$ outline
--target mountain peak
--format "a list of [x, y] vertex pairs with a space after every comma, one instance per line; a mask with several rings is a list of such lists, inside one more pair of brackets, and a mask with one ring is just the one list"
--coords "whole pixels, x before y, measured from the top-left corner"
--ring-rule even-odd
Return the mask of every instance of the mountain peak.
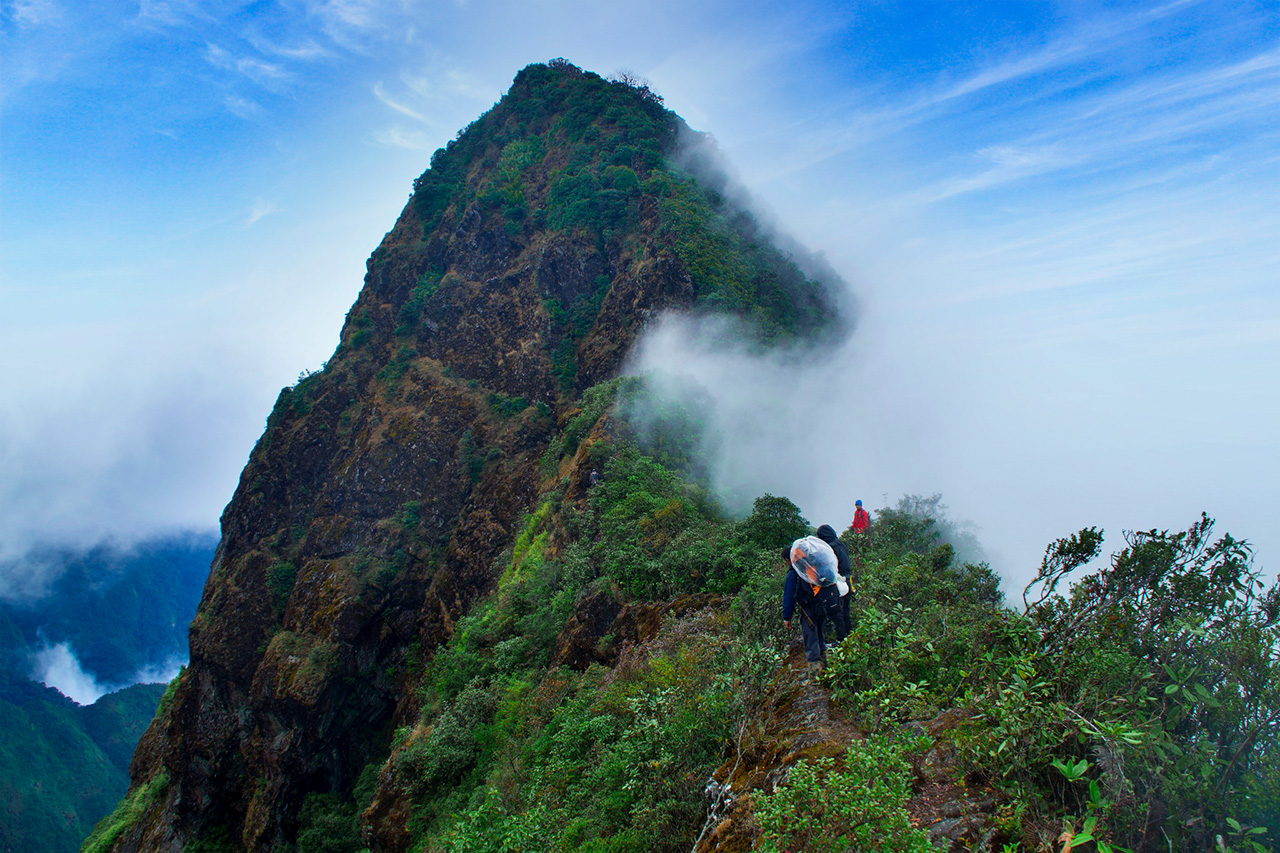
[[[723, 180], [683, 154], [698, 138], [645, 84], [629, 79], [607, 80], [560, 60], [521, 69], [507, 95], [433, 155], [399, 218], [369, 259], [363, 289], [348, 314], [339, 345], [323, 370], [282, 391], [222, 518], [222, 537], [190, 636], [191, 663], [134, 757], [130, 814], [142, 817], [116, 831], [116, 849], [167, 849], [220, 834], [253, 851], [294, 843], [302, 804], [309, 795], [349, 794], [363, 769], [385, 758], [390, 730], [417, 715], [422, 662], [443, 646], [472, 607], [495, 588], [527, 517], [549, 490], [572, 491], [586, 458], [564, 435], [582, 438], [605, 409], [584, 421], [579, 395], [616, 375], [646, 323], [669, 310], [737, 316], [759, 346], [821, 336], [848, 325], [837, 306], [838, 280], [808, 275], [727, 192]], [[591, 399], [610, 401], [608, 388]]]

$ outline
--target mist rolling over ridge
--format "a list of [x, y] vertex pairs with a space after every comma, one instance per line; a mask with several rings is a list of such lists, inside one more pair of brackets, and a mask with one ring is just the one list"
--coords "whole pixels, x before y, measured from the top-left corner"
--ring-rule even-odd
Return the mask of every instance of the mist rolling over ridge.
[[[114, 8], [99, 15], [60, 4], [20, 4], [5, 13], [4, 172], [0, 421], [0, 557], [16, 557], [38, 542], [90, 546], [111, 533], [129, 540], [180, 527], [213, 527], [279, 388], [326, 360], [364, 264], [428, 154], [498, 98], [515, 67], [558, 54], [602, 71], [630, 67], [696, 127], [713, 133], [744, 184], [853, 285], [862, 303], [853, 365], [828, 373], [860, 407], [843, 446], [861, 446], [850, 480], [868, 504], [939, 491], [1018, 572], [1037, 562], [1047, 541], [1088, 524], [1102, 524], [1114, 544], [1122, 527], [1183, 527], [1203, 509], [1255, 544], [1265, 564], [1279, 548], [1268, 508], [1280, 504], [1280, 449], [1267, 425], [1280, 417], [1280, 397], [1269, 379], [1280, 367], [1274, 98], [1280, 73], [1273, 17], [1265, 7], [1200, 3], [902, 7], [763, 4], [747, 16], [728, 4], [510, 5], [482, 18], [470, 6], [370, 2], [356, 16], [330, 5], [304, 15], [280, 6], [217, 22], [183, 7]], [[103, 98], [128, 106], [109, 121], [95, 112]], [[845, 516], [843, 497], [809, 511]], [[174, 54], [172, 44], [208, 46]]]

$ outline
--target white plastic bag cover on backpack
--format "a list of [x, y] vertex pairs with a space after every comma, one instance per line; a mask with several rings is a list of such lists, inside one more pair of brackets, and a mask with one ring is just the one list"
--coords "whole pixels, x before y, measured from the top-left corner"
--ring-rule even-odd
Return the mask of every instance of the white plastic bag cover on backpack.
[[838, 583], [838, 562], [835, 552], [827, 543], [815, 536], [807, 536], [793, 542], [790, 555], [792, 567], [802, 579], [811, 584], [821, 587], [826, 587]]

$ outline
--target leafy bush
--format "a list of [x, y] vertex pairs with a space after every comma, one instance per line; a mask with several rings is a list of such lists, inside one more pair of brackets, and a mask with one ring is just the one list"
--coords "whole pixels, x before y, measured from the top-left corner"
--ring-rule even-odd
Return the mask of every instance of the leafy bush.
[[495, 705], [492, 694], [474, 681], [436, 718], [427, 735], [400, 752], [398, 762], [404, 773], [420, 796], [427, 796], [444, 786], [455, 783], [474, 765], [482, 750], [482, 744], [478, 742], [477, 735], [491, 718]]
[[578, 403], [579, 412], [571, 418], [560, 432], [549, 444], [541, 460], [542, 471], [546, 474], [554, 472], [560, 460], [575, 453], [581, 442], [600, 418], [613, 404], [619, 389], [634, 381], [623, 377], [594, 385], [585, 391]]
[[510, 396], [500, 392], [490, 393], [488, 400], [489, 406], [499, 418], [508, 419], [520, 414], [530, 406], [529, 400], [522, 396]]
[[[1102, 536], [1092, 528], [1049, 546], [1040, 573], [1028, 590], [1039, 588], [1041, 595], [1029, 603], [1027, 626], [988, 657], [992, 672], [971, 690], [966, 702], [978, 711], [967, 733], [967, 744], [976, 763], [1020, 790], [1046, 790], [1079, 814], [1089, 814], [1097, 833], [1138, 848], [1157, 839], [1178, 849], [1209, 849], [1217, 836], [1239, 838], [1238, 844], [1276, 831], [1276, 815], [1259, 806], [1257, 776], [1269, 764], [1280, 727], [1280, 588], [1263, 586], [1246, 545], [1228, 536], [1213, 540], [1211, 519], [1206, 516], [1184, 532], [1152, 531], [1126, 534], [1126, 545], [1102, 570], [1077, 582], [1064, 597], [1054, 591], [1066, 575], [1095, 556]], [[1064, 786], [1041, 775], [1056, 759], [1062, 767], [1082, 768], [1081, 784]]]
[[461, 156], [450, 156], [456, 143], [450, 143], [449, 148], [436, 150], [431, 158], [430, 168], [414, 181], [412, 203], [425, 233], [433, 229], [449, 204], [461, 188], [463, 176]]
[[337, 795], [312, 793], [307, 795], [299, 812], [299, 829], [297, 835], [296, 853], [357, 853], [365, 847], [360, 838], [358, 816], [354, 803], [342, 801]]
[[460, 464], [472, 483], [477, 483], [486, 467], [501, 457], [501, 450], [497, 447], [490, 447], [484, 450], [471, 429], [464, 431], [458, 442], [458, 455]]
[[401, 307], [397, 316], [401, 325], [394, 331], [397, 336], [407, 335], [413, 332], [427, 304], [438, 289], [445, 271], [438, 269], [432, 269], [421, 274], [417, 279], [414, 287]]
[[104, 853], [112, 848], [118, 838], [132, 827], [137, 821], [164, 793], [168, 786], [168, 775], [162, 771], [150, 780], [134, 789], [128, 796], [121, 800], [113, 812], [98, 823], [81, 848], [82, 853]]
[[297, 573], [297, 568], [293, 563], [285, 561], [278, 561], [269, 566], [267, 570], [267, 587], [270, 595], [273, 610], [278, 614], [283, 610], [292, 591]]
[[907, 853], [929, 853], [933, 850], [924, 831], [913, 827], [905, 807], [911, 788], [911, 768], [903, 756], [904, 750], [918, 747], [876, 737], [852, 742], [839, 765], [832, 757], [800, 762], [789, 771], [783, 783], [771, 794], [753, 794], [753, 811], [762, 831], [756, 849], [770, 853], [792, 850], [839, 853], [873, 853], [887, 849]]
[[807, 520], [802, 516], [798, 507], [790, 499], [767, 494], [754, 499], [752, 513], [738, 525], [738, 529], [741, 535], [754, 546], [768, 553], [777, 553], [796, 539], [808, 535], [811, 529]]
[[606, 684], [590, 672], [581, 677], [565, 698], [523, 703], [524, 714], [544, 708], [548, 716], [527, 728], [530, 734], [522, 749], [510, 758], [517, 764], [512, 772], [525, 781], [518, 796], [497, 796], [494, 788], [478, 789], [469, 806], [430, 849], [496, 851], [527, 843], [534, 849], [635, 851], [687, 849], [702, 811], [699, 793], [706, 776], [719, 760], [720, 746], [731, 725], [732, 684], [716, 675], [725, 671], [726, 646], [708, 636], [705, 627], [694, 633], [675, 632], [666, 648]]

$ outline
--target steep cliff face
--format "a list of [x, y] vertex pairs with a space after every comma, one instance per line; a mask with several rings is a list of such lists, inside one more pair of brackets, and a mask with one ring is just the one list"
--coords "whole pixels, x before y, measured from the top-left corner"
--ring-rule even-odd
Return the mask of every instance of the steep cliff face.
[[[370, 258], [363, 289], [347, 317], [339, 347], [323, 369], [282, 392], [222, 519], [222, 537], [190, 635], [190, 664], [135, 753], [128, 812], [101, 829], [96, 843], [113, 849], [178, 851], [196, 839], [234, 849], [271, 850], [295, 842], [300, 804], [309, 793], [349, 794], [362, 769], [386, 756], [393, 730], [418, 713], [417, 673], [475, 602], [496, 584], [495, 561], [514, 540], [520, 520], [556, 476], [538, 463], [582, 390], [614, 375], [647, 320], [661, 310], [707, 308], [751, 318], [762, 342], [792, 334], [800, 325], [826, 326], [835, 308], [827, 291], [761, 238], [751, 221], [674, 164], [688, 129], [645, 88], [604, 80], [561, 61], [520, 71], [509, 94], [435, 156], [398, 221]], [[369, 839], [394, 838], [393, 828], [370, 827]], [[394, 823], [395, 796], [381, 798]]]

